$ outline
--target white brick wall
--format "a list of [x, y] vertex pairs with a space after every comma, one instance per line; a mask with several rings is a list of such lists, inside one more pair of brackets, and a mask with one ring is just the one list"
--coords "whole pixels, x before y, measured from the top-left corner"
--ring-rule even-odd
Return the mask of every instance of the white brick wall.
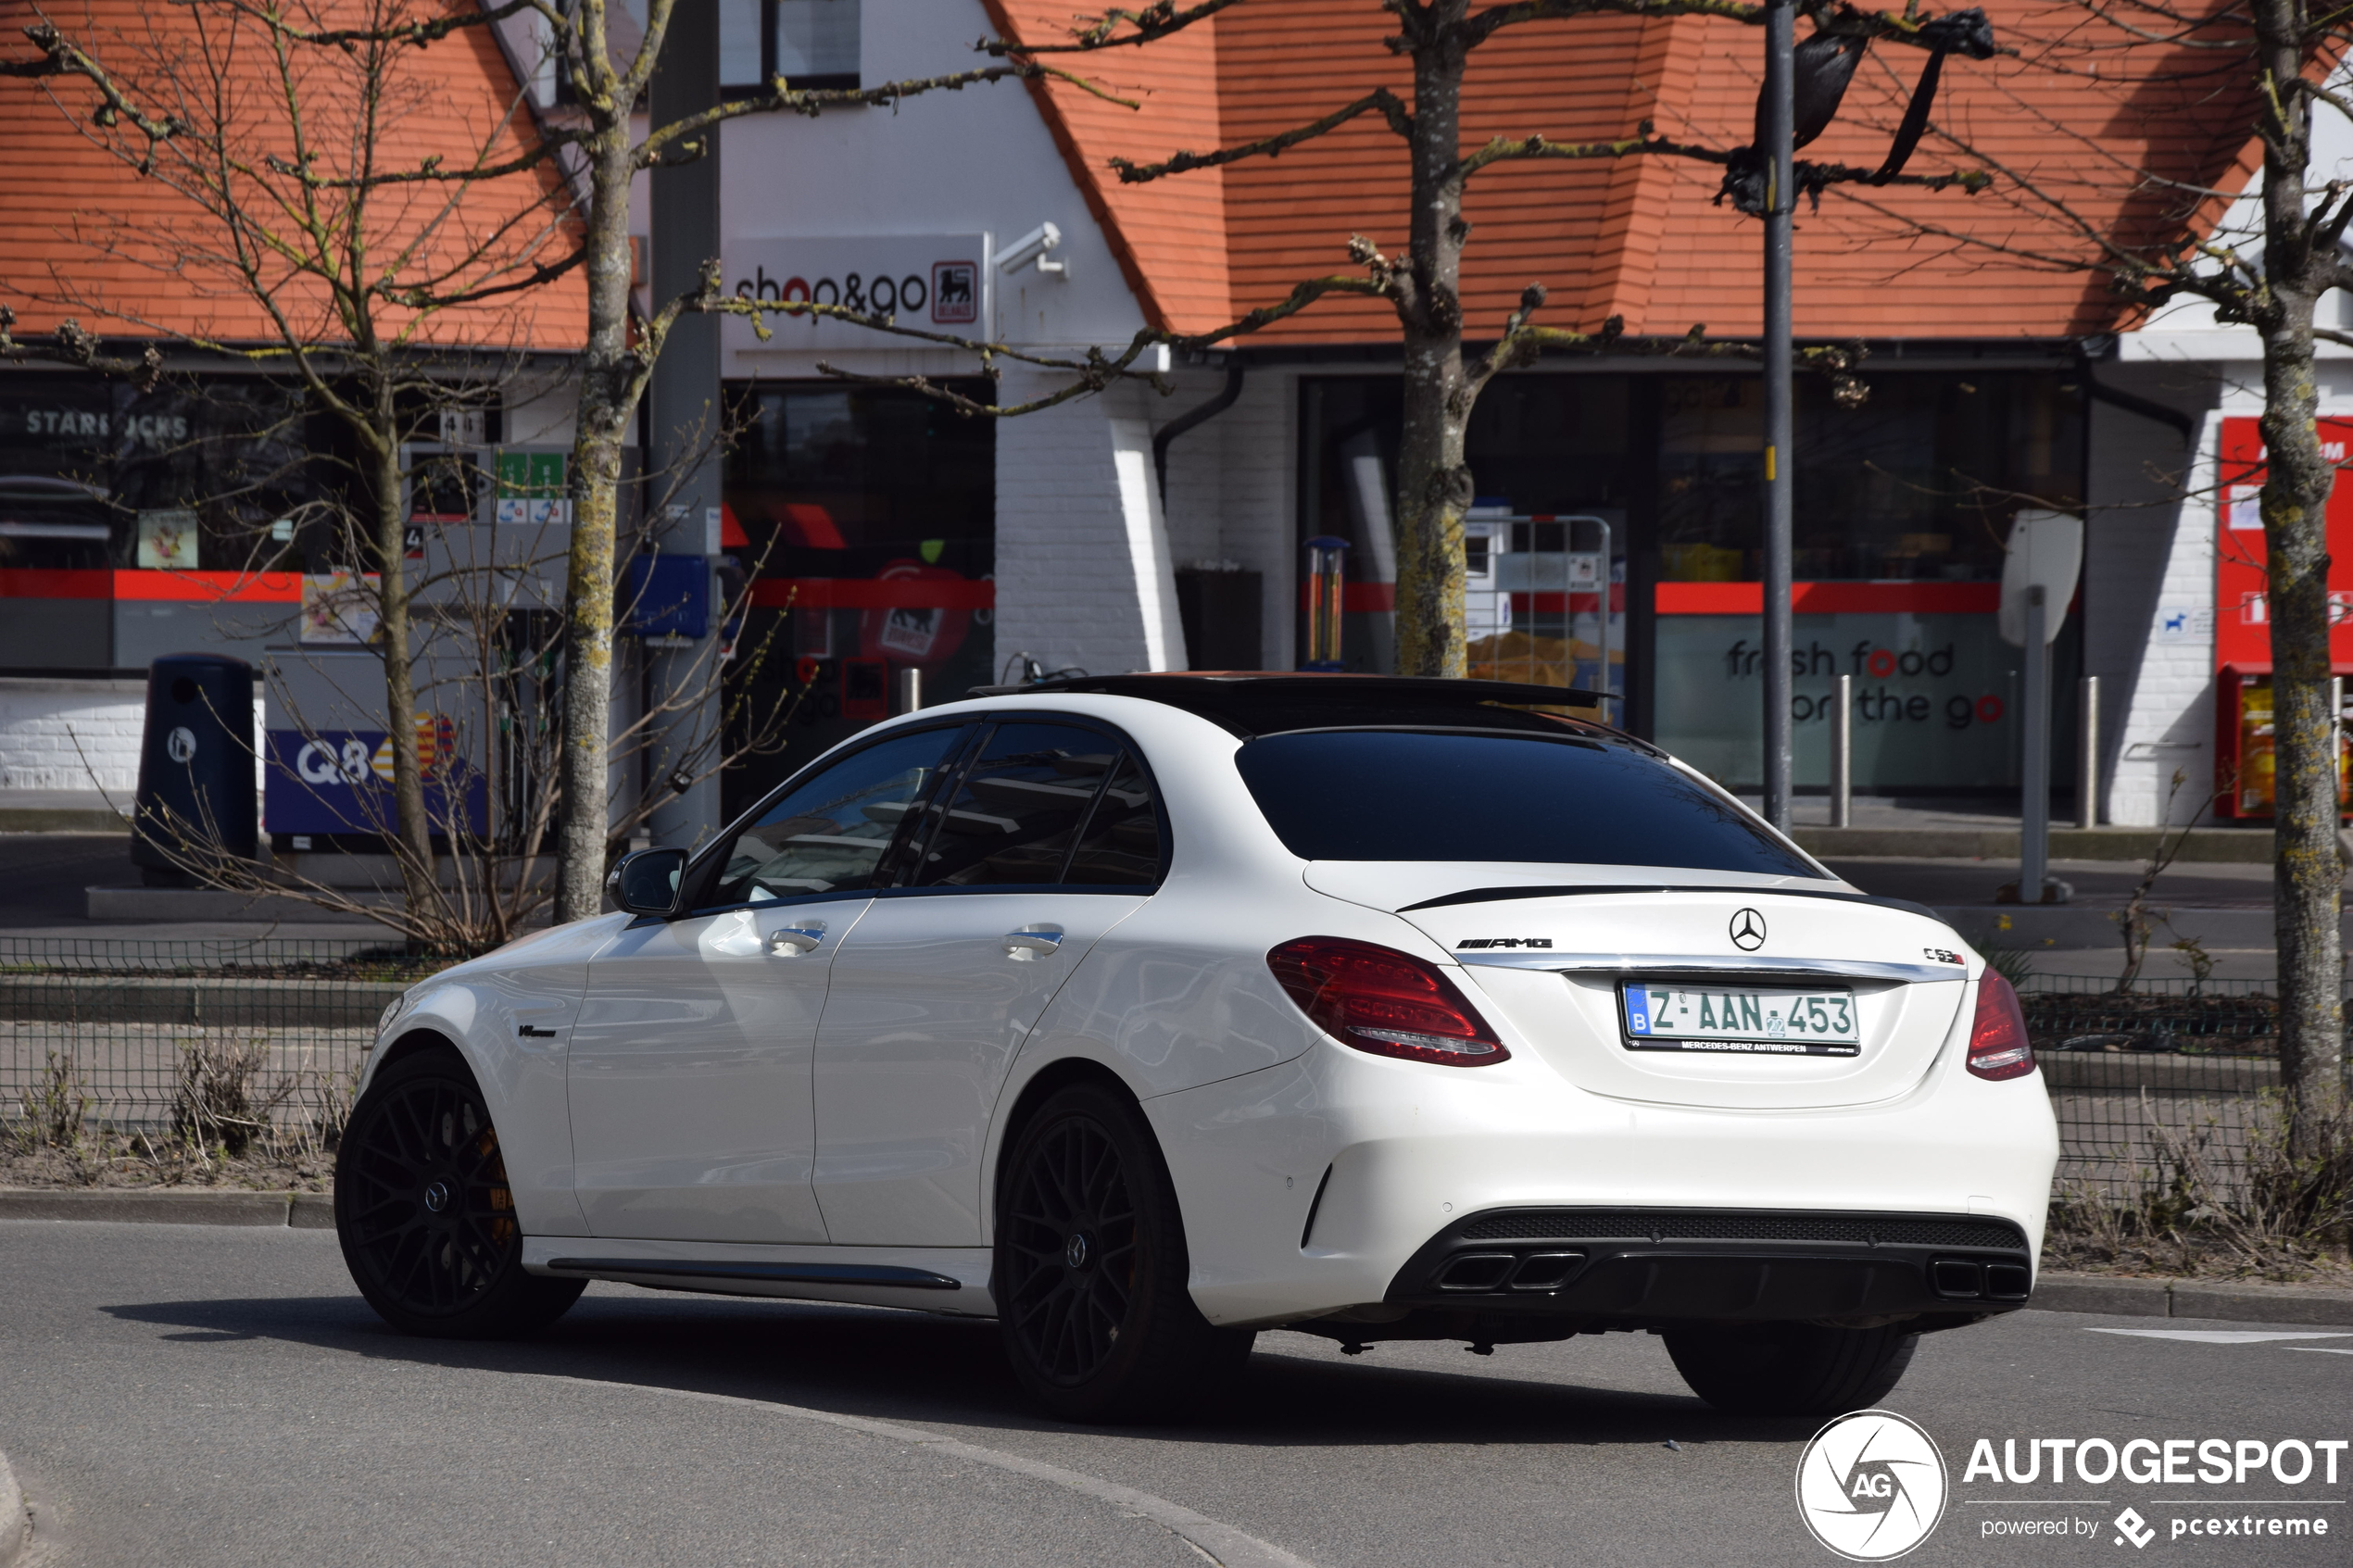
[[[2196, 445], [2186, 448], [2174, 430], [2130, 410], [2092, 403], [2085, 581], [2084, 672], [2103, 677], [2101, 753], [2107, 821], [2122, 825], [2155, 825], [2164, 811], [2175, 770], [2187, 776], [2173, 807], [2176, 822], [2195, 813], [2211, 787], [2214, 541], [2213, 471], [2220, 442], [2219, 388], [2207, 367], [2110, 366], [2098, 367], [2100, 382], [2197, 416]], [[2056, 708], [2059, 722], [2074, 721], [2071, 693]], [[2176, 631], [2166, 623], [2186, 614], [2190, 619]]]
[[[1041, 412], [999, 422], [997, 457], [997, 656], [1000, 666], [1023, 651], [1050, 670], [1076, 665], [1095, 674], [1184, 666], [1183, 638], [1176, 613], [1169, 548], [1152, 485], [1150, 438], [1152, 420], [1174, 416], [1148, 389], [1123, 387]], [[1024, 399], [1058, 383], [1050, 373], [1008, 371], [1000, 395], [1007, 402]]]
[[[1268, 669], [1290, 669], [1295, 659], [1294, 438], [1298, 372], [1286, 368], [1252, 368], [1234, 405], [1175, 442], [1170, 449], [1167, 523], [1175, 559], [1180, 568], [1205, 559], [1229, 559], [1262, 574], [1262, 657]], [[1153, 423], [1160, 425], [1214, 395], [1224, 386], [1224, 372], [1197, 370], [1181, 374], [1176, 394], [1164, 402], [1154, 398]]]
[[145, 683], [140, 681], [0, 679], [0, 790], [105, 790], [127, 797], [136, 787], [139, 746], [144, 724]]

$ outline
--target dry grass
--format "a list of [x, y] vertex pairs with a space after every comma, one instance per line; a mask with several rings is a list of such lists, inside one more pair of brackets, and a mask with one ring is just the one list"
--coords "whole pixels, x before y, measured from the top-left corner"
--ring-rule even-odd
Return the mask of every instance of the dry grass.
[[51, 1051], [35, 1087], [19, 1091], [17, 1114], [0, 1133], [0, 1185], [47, 1187], [186, 1185], [327, 1190], [331, 1185], [334, 1153], [351, 1111], [358, 1073], [271, 1073], [269, 1042], [206, 1039], [181, 1043], [169, 1123], [165, 1127], [115, 1126], [89, 1114], [93, 1102], [71, 1054]]
[[2341, 1111], [2310, 1140], [2314, 1153], [2291, 1149], [2286, 1103], [2276, 1090], [2259, 1094], [2244, 1132], [2226, 1154], [2215, 1122], [2172, 1129], [2150, 1111], [2145, 1121], [2156, 1141], [2156, 1160], [2116, 1182], [2064, 1186], [2052, 1202], [2045, 1247], [2045, 1264], [2065, 1269], [2185, 1277], [2353, 1282], [2347, 1244], [2353, 1219], [2353, 1116]]

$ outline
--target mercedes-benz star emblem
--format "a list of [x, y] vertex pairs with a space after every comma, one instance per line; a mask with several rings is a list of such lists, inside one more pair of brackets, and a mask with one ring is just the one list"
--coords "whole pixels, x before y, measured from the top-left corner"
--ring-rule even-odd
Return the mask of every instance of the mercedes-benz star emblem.
[[1767, 925], [1761, 914], [1753, 909], [1743, 908], [1735, 912], [1731, 918], [1729, 929], [1731, 941], [1742, 951], [1753, 952], [1761, 947], [1767, 937]]

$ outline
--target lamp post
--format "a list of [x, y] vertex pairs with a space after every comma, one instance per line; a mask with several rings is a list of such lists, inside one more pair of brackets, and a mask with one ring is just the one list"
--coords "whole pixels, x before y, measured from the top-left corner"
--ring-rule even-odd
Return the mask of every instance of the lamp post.
[[1777, 830], [1790, 830], [1793, 757], [1792, 641], [1793, 524], [1793, 336], [1792, 304], [1794, 106], [1794, 0], [1768, 0], [1765, 75], [1761, 102], [1762, 152], [1766, 160], [1763, 370], [1763, 794], [1764, 814]]

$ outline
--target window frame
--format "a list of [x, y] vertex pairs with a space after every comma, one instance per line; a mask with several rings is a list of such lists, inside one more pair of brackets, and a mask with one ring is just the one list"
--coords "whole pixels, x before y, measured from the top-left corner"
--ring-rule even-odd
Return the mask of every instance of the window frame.
[[[1088, 715], [1051, 710], [1010, 709], [981, 714], [978, 735], [966, 743], [963, 754], [942, 776], [942, 784], [926, 800], [920, 815], [927, 821], [922, 843], [895, 839], [892, 857], [885, 861], [894, 879], [890, 885], [875, 889], [876, 897], [1071, 894], [1151, 897], [1165, 884], [1173, 860], [1174, 844], [1166, 801], [1144, 749], [1116, 725]], [[1053, 723], [1097, 733], [1134, 759], [1151, 795], [1160, 838], [1158, 875], [1151, 884], [1003, 883], [975, 885], [914, 885], [904, 881], [937, 830], [936, 804], [944, 797], [951, 799], [996, 729], [1006, 723]], [[1076, 828], [1061, 866], [1064, 874], [1093, 821], [1115, 766], [1106, 772]]]
[[[756, 0], [760, 43], [761, 80], [755, 82], [726, 82], [723, 68], [720, 89], [723, 99], [736, 101], [765, 94], [777, 74], [781, 57], [779, 0]], [[790, 85], [796, 90], [858, 90], [862, 84], [862, 0], [844, 0], [861, 6], [861, 57], [858, 69], [847, 73], [832, 72], [812, 73], [791, 79]]]
[[791, 793], [828, 771], [878, 746], [926, 732], [963, 731], [963, 738], [951, 746], [949, 759], [887, 841], [876, 872], [876, 881], [898, 875], [911, 829], [909, 823], [928, 818], [931, 802], [949, 780], [960, 780], [972, 749], [972, 733], [984, 727], [969, 714], [937, 722], [902, 726], [823, 755], [779, 784], [726, 826], [710, 844], [692, 857], [681, 878], [682, 908], [666, 916], [642, 916], [633, 924], [701, 918], [746, 909], [768, 909], [874, 897], [884, 888], [876, 886], [792, 895], [774, 898], [705, 905], [697, 902], [711, 885], [713, 869], [724, 865], [724, 852], [765, 813]]

